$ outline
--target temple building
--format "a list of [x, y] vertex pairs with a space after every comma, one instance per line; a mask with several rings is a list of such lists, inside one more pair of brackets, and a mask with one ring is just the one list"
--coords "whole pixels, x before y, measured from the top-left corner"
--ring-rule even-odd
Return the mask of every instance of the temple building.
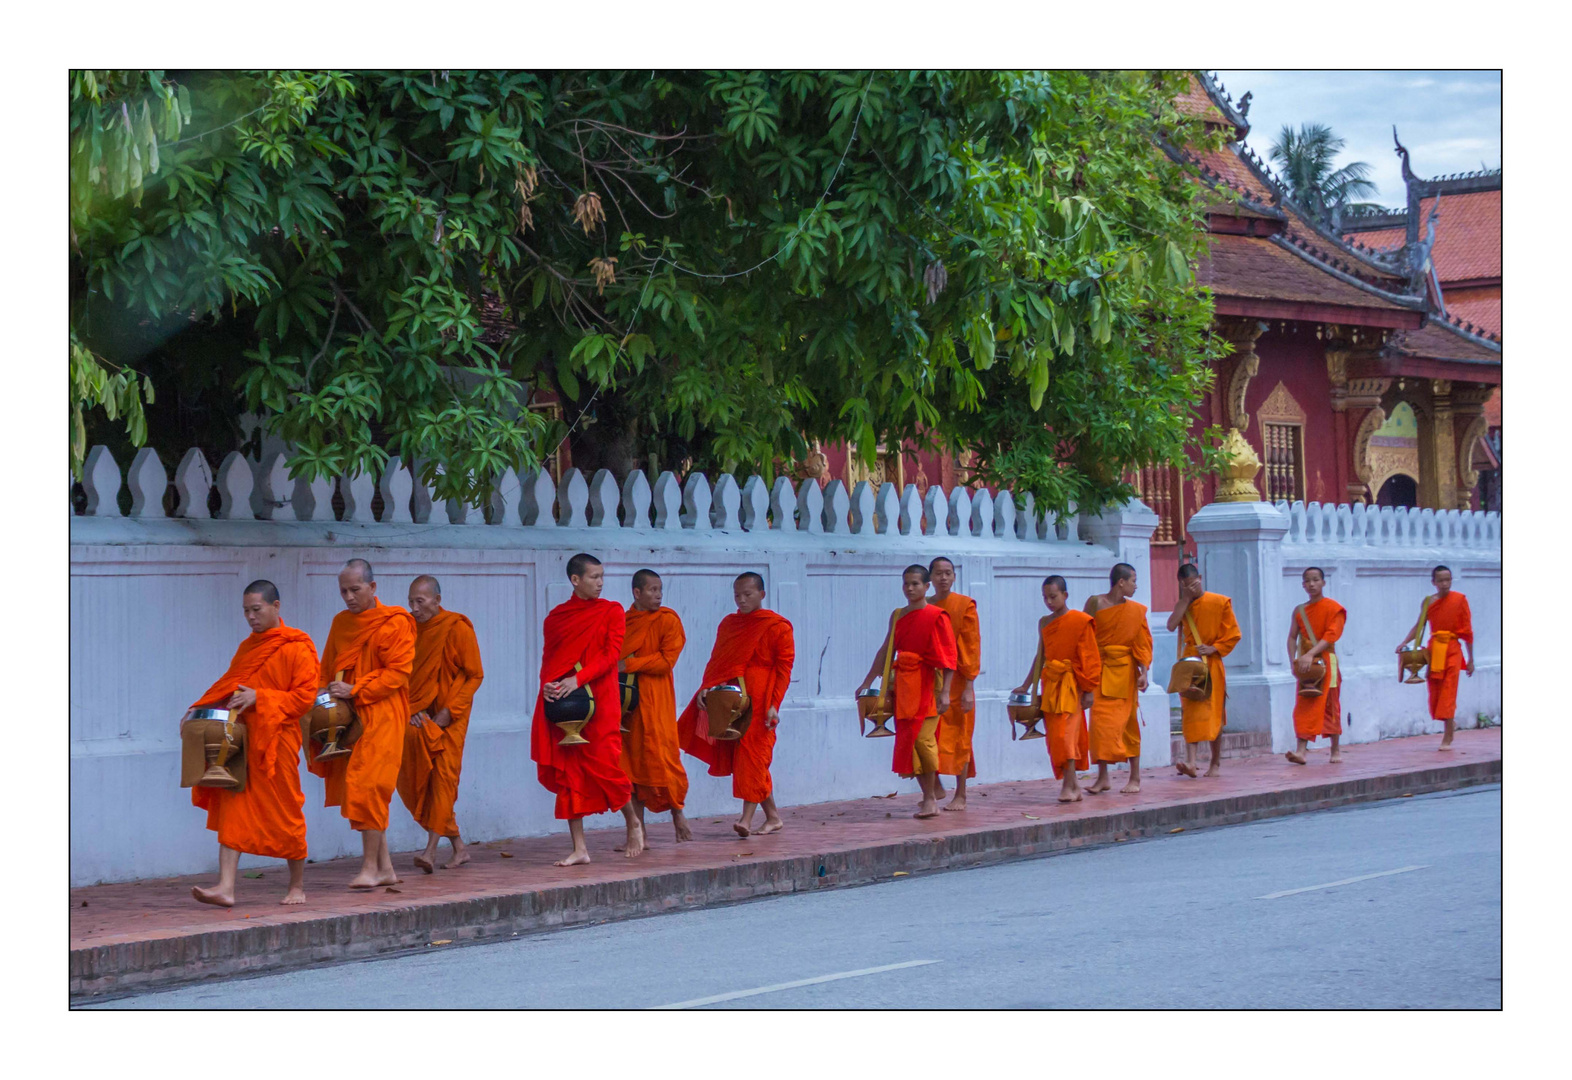
[[[1172, 156], [1195, 166], [1208, 191], [1207, 224], [1209, 251], [1196, 270], [1214, 296], [1216, 329], [1233, 343], [1234, 353], [1216, 364], [1214, 386], [1201, 406], [1201, 424], [1239, 429], [1264, 463], [1258, 484], [1268, 501], [1367, 502], [1426, 507], [1499, 509], [1500, 264], [1500, 173], [1425, 181], [1414, 176], [1401, 146], [1410, 204], [1372, 230], [1328, 220], [1296, 204], [1286, 187], [1247, 143], [1249, 121], [1213, 77], [1199, 73], [1180, 105], [1226, 135], [1229, 143], [1217, 152], [1165, 147]], [[1135, 477], [1144, 499], [1162, 518], [1154, 554], [1154, 584], [1163, 582], [1185, 547], [1184, 522], [1211, 499], [1217, 481], [1205, 476], [1182, 481], [1171, 469], [1156, 467]], [[1480, 473], [1495, 469], [1493, 487]], [[1159, 610], [1168, 598], [1153, 594]]]

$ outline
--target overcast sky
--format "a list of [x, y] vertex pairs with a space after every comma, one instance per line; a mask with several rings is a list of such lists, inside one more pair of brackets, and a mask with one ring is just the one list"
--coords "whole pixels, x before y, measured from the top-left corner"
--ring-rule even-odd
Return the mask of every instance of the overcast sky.
[[1416, 174], [1424, 177], [1501, 167], [1501, 83], [1499, 71], [1240, 71], [1217, 72], [1235, 103], [1246, 91], [1253, 92], [1248, 119], [1252, 125], [1248, 143], [1270, 164], [1269, 150], [1285, 123], [1297, 129], [1302, 123], [1325, 123], [1348, 142], [1339, 164], [1361, 159], [1374, 167], [1371, 178], [1381, 190], [1368, 200], [1397, 208], [1407, 201], [1392, 140], [1392, 127], [1395, 122]]

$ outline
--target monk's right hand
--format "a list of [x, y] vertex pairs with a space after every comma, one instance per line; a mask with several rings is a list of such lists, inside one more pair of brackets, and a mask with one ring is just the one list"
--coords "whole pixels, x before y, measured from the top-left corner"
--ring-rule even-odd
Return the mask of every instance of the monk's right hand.
[[353, 698], [353, 685], [337, 680], [329, 683], [327, 689], [328, 693], [333, 697], [341, 700], [348, 701]]
[[191, 719], [194, 715], [194, 709], [188, 709], [186, 713], [182, 717], [179, 722], [182, 725]]
[[414, 714], [410, 717], [409, 722], [410, 726], [420, 727], [427, 718], [427, 714], [423, 711]]
[[1217, 653], [1217, 650], [1214, 646], [1202, 644], [1197, 646], [1197, 653], [1201, 656], [1209, 656]]

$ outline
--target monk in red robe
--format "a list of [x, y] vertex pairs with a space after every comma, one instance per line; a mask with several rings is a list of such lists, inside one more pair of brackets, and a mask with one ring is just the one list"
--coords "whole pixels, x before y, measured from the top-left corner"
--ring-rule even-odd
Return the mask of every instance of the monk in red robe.
[[638, 705], [626, 718], [620, 764], [633, 783], [633, 807], [643, 830], [646, 811], [658, 813], [670, 811], [677, 842], [691, 841], [693, 835], [683, 811], [689, 783], [681, 758], [675, 705], [674, 668], [685, 646], [685, 630], [678, 614], [663, 605], [663, 581], [655, 571], [641, 568], [632, 579], [633, 604], [624, 612], [626, 629], [618, 672], [634, 674], [638, 691]]
[[197, 708], [224, 708], [246, 725], [246, 787], [240, 791], [194, 787], [192, 804], [207, 811], [207, 828], [218, 833], [220, 873], [216, 887], [191, 889], [193, 898], [201, 902], [226, 907], [234, 906], [238, 860], [242, 853], [287, 860], [290, 881], [281, 905], [304, 904], [303, 869], [307, 854], [306, 829], [298, 767], [301, 738], [299, 720], [312, 706], [317, 684], [317, 654], [309, 634], [282, 624], [279, 592], [270, 581], [258, 580], [245, 587], [242, 598], [243, 613], [251, 632], [237, 649], [226, 673], [196, 701], [181, 722], [190, 718]]
[[[1470, 678], [1475, 672], [1474, 647], [1470, 608], [1466, 596], [1452, 590], [1452, 573], [1447, 566], [1436, 566], [1431, 574], [1436, 593], [1424, 601], [1419, 621], [1412, 632], [1397, 647], [1398, 653], [1407, 648], [1411, 639], [1417, 645], [1428, 621], [1432, 634], [1425, 647], [1429, 653], [1428, 679], [1429, 709], [1432, 719], [1443, 723], [1444, 729], [1440, 750], [1450, 750], [1455, 732], [1456, 698], [1460, 672], [1465, 670]], [[1463, 648], [1465, 644], [1467, 648], [1466, 666]]]
[[1222, 732], [1226, 725], [1226, 678], [1222, 660], [1243, 639], [1228, 596], [1206, 592], [1198, 567], [1187, 563], [1179, 568], [1179, 599], [1166, 624], [1170, 631], [1179, 630], [1180, 656], [1198, 655], [1206, 660], [1212, 691], [1206, 700], [1196, 701], [1182, 697], [1182, 726], [1186, 747], [1186, 760], [1175, 764], [1178, 773], [1193, 778], [1197, 777], [1196, 748], [1201, 741], [1211, 743], [1211, 762], [1204, 776], [1214, 777], [1220, 774]]
[[[783, 826], [773, 795], [773, 784], [770, 772], [781, 705], [788, 688], [795, 655], [792, 623], [762, 606], [766, 596], [763, 576], [749, 571], [734, 579], [734, 598], [738, 610], [721, 621], [703, 679], [703, 687], [694, 695], [677, 721], [681, 749], [707, 764], [710, 776], [733, 776], [733, 795], [742, 801], [742, 810], [733, 827], [740, 837], [750, 836], [756, 808], [763, 807], [764, 821], [758, 835], [777, 833]], [[728, 741], [711, 739], [705, 705], [707, 688], [734, 681], [742, 676], [751, 702], [751, 721], [740, 739]]]
[[908, 605], [898, 613], [877, 652], [858, 694], [868, 689], [883, 672], [886, 654], [893, 649], [890, 671], [893, 713], [896, 730], [891, 769], [902, 778], [916, 777], [923, 793], [916, 818], [932, 818], [938, 815], [936, 788], [939, 759], [936, 735], [941, 714], [949, 710], [952, 679], [958, 662], [955, 635], [946, 609], [928, 603], [927, 594], [931, 575], [927, 568], [915, 563], [903, 572], [902, 587]]
[[1138, 584], [1137, 571], [1128, 563], [1118, 563], [1110, 570], [1110, 591], [1089, 598], [1084, 611], [1092, 615], [1102, 666], [1099, 683], [1094, 693], [1090, 719], [1090, 757], [1099, 769], [1097, 780], [1084, 790], [1089, 794], [1099, 794], [1110, 789], [1109, 765], [1128, 761], [1130, 777], [1120, 793], [1140, 792], [1141, 725], [1138, 694], [1147, 689], [1153, 649], [1146, 607], [1132, 599]]
[[443, 608], [439, 581], [432, 575], [420, 575], [409, 588], [409, 610], [416, 623], [415, 659], [409, 686], [410, 715], [405, 733], [398, 787], [399, 796], [417, 822], [427, 831], [427, 847], [412, 860], [424, 873], [432, 873], [440, 838], [449, 838], [452, 856], [442, 869], [455, 868], [470, 861], [454, 813], [462, 763], [462, 757], [473, 698], [485, 675], [472, 622], [465, 615]]
[[[543, 652], [538, 695], [532, 723], [531, 757], [536, 763], [540, 783], [556, 795], [555, 817], [568, 822], [573, 851], [556, 866], [589, 864], [582, 819], [587, 816], [621, 809], [628, 829], [622, 850], [626, 857], [637, 857], [644, 849], [643, 832], [631, 805], [632, 783], [619, 764], [622, 752], [620, 695], [616, 675], [624, 641], [625, 619], [622, 607], [613, 601], [601, 599], [605, 573], [600, 561], [585, 552], [571, 557], [566, 571], [574, 593], [548, 614], [543, 625]], [[593, 701], [593, 715], [579, 734], [587, 742], [560, 746], [563, 731], [546, 719], [545, 702], [560, 700], [584, 686]]]
[[1287, 649], [1289, 657], [1294, 657], [1293, 668], [1296, 679], [1304, 679], [1312, 673], [1315, 660], [1320, 659], [1325, 666], [1320, 695], [1308, 696], [1296, 693], [1293, 717], [1298, 747], [1285, 755], [1289, 762], [1300, 765], [1306, 764], [1309, 744], [1323, 735], [1331, 739], [1330, 763], [1341, 763], [1340, 740], [1342, 732], [1340, 701], [1340, 674], [1335, 644], [1343, 634], [1346, 621], [1346, 609], [1336, 601], [1324, 596], [1325, 578], [1321, 567], [1308, 567], [1303, 573], [1301, 582], [1309, 600], [1291, 615]]
[[935, 796], [942, 799], [945, 793], [941, 777], [948, 775], [955, 777], [956, 785], [950, 802], [941, 808], [946, 811], [965, 811], [967, 781], [977, 775], [972, 748], [975, 725], [975, 681], [980, 672], [980, 631], [976, 602], [970, 597], [952, 590], [957, 576], [953, 562], [942, 556], [931, 561], [929, 569], [933, 592], [930, 603], [945, 610], [949, 616], [956, 641], [958, 660], [951, 682], [950, 707], [940, 716], [937, 735], [938, 769], [935, 778]]
[[399, 883], [386, 843], [389, 806], [399, 775], [406, 728], [410, 715], [408, 687], [415, 656], [416, 623], [404, 608], [379, 603], [373, 569], [365, 559], [349, 559], [337, 580], [346, 610], [335, 615], [321, 658], [320, 680], [332, 697], [352, 704], [363, 729], [349, 756], [324, 762], [310, 760], [308, 769], [325, 780], [325, 806], [338, 806], [352, 828], [362, 834], [363, 863], [348, 887], [362, 890]]
[[1093, 691], [1101, 678], [1101, 662], [1092, 615], [1068, 609], [1067, 583], [1061, 575], [1049, 575], [1043, 583], [1043, 597], [1050, 614], [1039, 620], [1039, 654], [1027, 679], [1012, 693], [1025, 694], [1032, 692], [1034, 681], [1039, 685], [1046, 737], [1045, 741], [1055, 778], [1062, 779], [1059, 802], [1081, 801], [1083, 796], [1078, 783], [1078, 770], [1090, 770], [1089, 737], [1085, 712], [1093, 703]]

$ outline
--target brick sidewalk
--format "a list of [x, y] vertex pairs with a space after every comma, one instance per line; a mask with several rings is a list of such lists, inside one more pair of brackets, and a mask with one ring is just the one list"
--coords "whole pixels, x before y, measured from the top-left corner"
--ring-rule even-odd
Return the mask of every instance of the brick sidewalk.
[[859, 800], [785, 808], [785, 830], [767, 837], [737, 838], [729, 817], [693, 819], [694, 843], [675, 845], [667, 817], [652, 822], [650, 848], [634, 861], [612, 851], [622, 836], [620, 816], [598, 819], [619, 826], [588, 832], [592, 865], [558, 869], [550, 863], [567, 852], [567, 834], [472, 844], [470, 865], [426, 876], [413, 867], [410, 852], [394, 856], [402, 884], [364, 894], [346, 890], [360, 860], [341, 859], [306, 867], [307, 905], [285, 909], [277, 904], [288, 877], [281, 865], [259, 880], [241, 877], [233, 910], [200, 905], [189, 897], [190, 885], [211, 883], [211, 874], [70, 889], [70, 991], [73, 995], [112, 992], [358, 957], [443, 942], [490, 939], [557, 926], [636, 916], [793, 891], [866, 883], [906, 872], [973, 866], [1186, 828], [1233, 823], [1389, 797], [1501, 780], [1501, 730], [1460, 731], [1454, 753], [1437, 754], [1437, 735], [1353, 746], [1334, 767], [1322, 749], [1302, 768], [1275, 756], [1225, 762], [1221, 778], [1191, 781], [1165, 766], [1146, 774], [1139, 795], [1119, 795], [1124, 776], [1117, 773], [1114, 791], [1073, 804], [1058, 804], [1054, 780], [973, 786], [967, 811], [920, 822], [911, 817], [918, 795], [892, 775], [887, 790]]

